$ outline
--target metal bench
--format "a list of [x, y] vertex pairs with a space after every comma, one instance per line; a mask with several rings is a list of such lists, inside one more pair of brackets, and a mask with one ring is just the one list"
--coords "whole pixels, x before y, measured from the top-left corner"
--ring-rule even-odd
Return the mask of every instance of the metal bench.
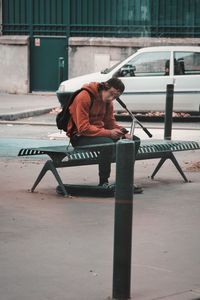
[[[31, 189], [32, 193], [48, 170], [52, 172], [56, 179], [64, 195], [68, 195], [65, 186], [62, 181], [57, 171], [57, 168], [61, 168], [68, 167], [88, 165], [98, 164], [99, 160], [98, 158], [101, 150], [106, 145], [100, 145], [86, 146], [74, 149], [75, 148], [64, 145], [65, 146], [54, 146], [34, 148], [24, 148], [19, 151], [18, 156], [23, 156], [48, 155], [51, 159], [46, 161], [33, 186]], [[146, 141], [142, 141], [135, 160], [156, 159], [161, 159], [152, 174], [151, 176], [152, 180], [156, 174], [167, 159], [170, 159], [177, 169], [183, 178], [186, 183], [188, 180], [173, 153], [173, 152], [193, 150], [200, 149], [199, 143], [192, 141], [184, 141], [162, 140], [150, 140]], [[108, 144], [107, 147], [115, 147], [115, 144]]]

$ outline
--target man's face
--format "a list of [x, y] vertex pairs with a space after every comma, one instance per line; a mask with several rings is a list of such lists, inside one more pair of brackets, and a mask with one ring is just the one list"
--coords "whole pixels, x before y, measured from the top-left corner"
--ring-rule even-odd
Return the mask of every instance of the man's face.
[[105, 102], [110, 102], [119, 97], [120, 97], [121, 93], [120, 91], [112, 87], [108, 90], [103, 90], [102, 93], [102, 100]]

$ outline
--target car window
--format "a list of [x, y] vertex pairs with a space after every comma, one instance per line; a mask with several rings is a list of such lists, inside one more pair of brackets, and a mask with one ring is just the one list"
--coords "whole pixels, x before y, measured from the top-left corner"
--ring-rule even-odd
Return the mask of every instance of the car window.
[[110, 72], [115, 68], [117, 67], [117, 65], [121, 64], [122, 61], [118, 62], [111, 67], [109, 68], [107, 68], [101, 71], [102, 74], [106, 74]]
[[195, 75], [200, 74], [200, 53], [196, 52], [180, 52], [176, 51], [174, 55], [174, 75]]
[[165, 52], [161, 51], [163, 52], [151, 52], [139, 54], [139, 55], [135, 57], [119, 69], [115, 76], [122, 77], [130, 77], [134, 76], [138, 77], [155, 76], [164, 76], [169, 75], [170, 52]]

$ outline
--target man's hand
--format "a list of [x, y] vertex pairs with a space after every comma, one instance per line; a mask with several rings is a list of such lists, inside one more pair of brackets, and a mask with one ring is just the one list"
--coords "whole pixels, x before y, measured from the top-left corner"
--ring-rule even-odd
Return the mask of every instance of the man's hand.
[[126, 139], [130, 139], [131, 140], [132, 139], [130, 133], [126, 133], [125, 136]]
[[111, 138], [115, 140], [120, 138], [120, 137], [124, 136], [124, 134], [121, 130], [116, 128], [117, 129], [112, 129], [111, 132]]

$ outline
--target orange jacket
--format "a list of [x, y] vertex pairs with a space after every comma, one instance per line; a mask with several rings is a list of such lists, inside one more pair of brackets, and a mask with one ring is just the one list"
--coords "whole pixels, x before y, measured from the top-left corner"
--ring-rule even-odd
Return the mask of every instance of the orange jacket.
[[105, 103], [102, 99], [100, 94], [98, 90], [98, 83], [93, 82], [85, 85], [82, 87], [86, 88], [92, 92], [94, 96], [94, 100], [91, 108], [91, 100], [90, 96], [87, 91], [84, 90], [79, 93], [75, 98], [69, 109], [71, 114], [72, 118], [68, 124], [67, 133], [68, 136], [71, 137], [75, 134], [79, 135], [88, 136], [98, 136], [111, 137], [111, 129], [118, 128], [123, 128], [117, 124], [114, 117], [113, 106], [113, 102]]

